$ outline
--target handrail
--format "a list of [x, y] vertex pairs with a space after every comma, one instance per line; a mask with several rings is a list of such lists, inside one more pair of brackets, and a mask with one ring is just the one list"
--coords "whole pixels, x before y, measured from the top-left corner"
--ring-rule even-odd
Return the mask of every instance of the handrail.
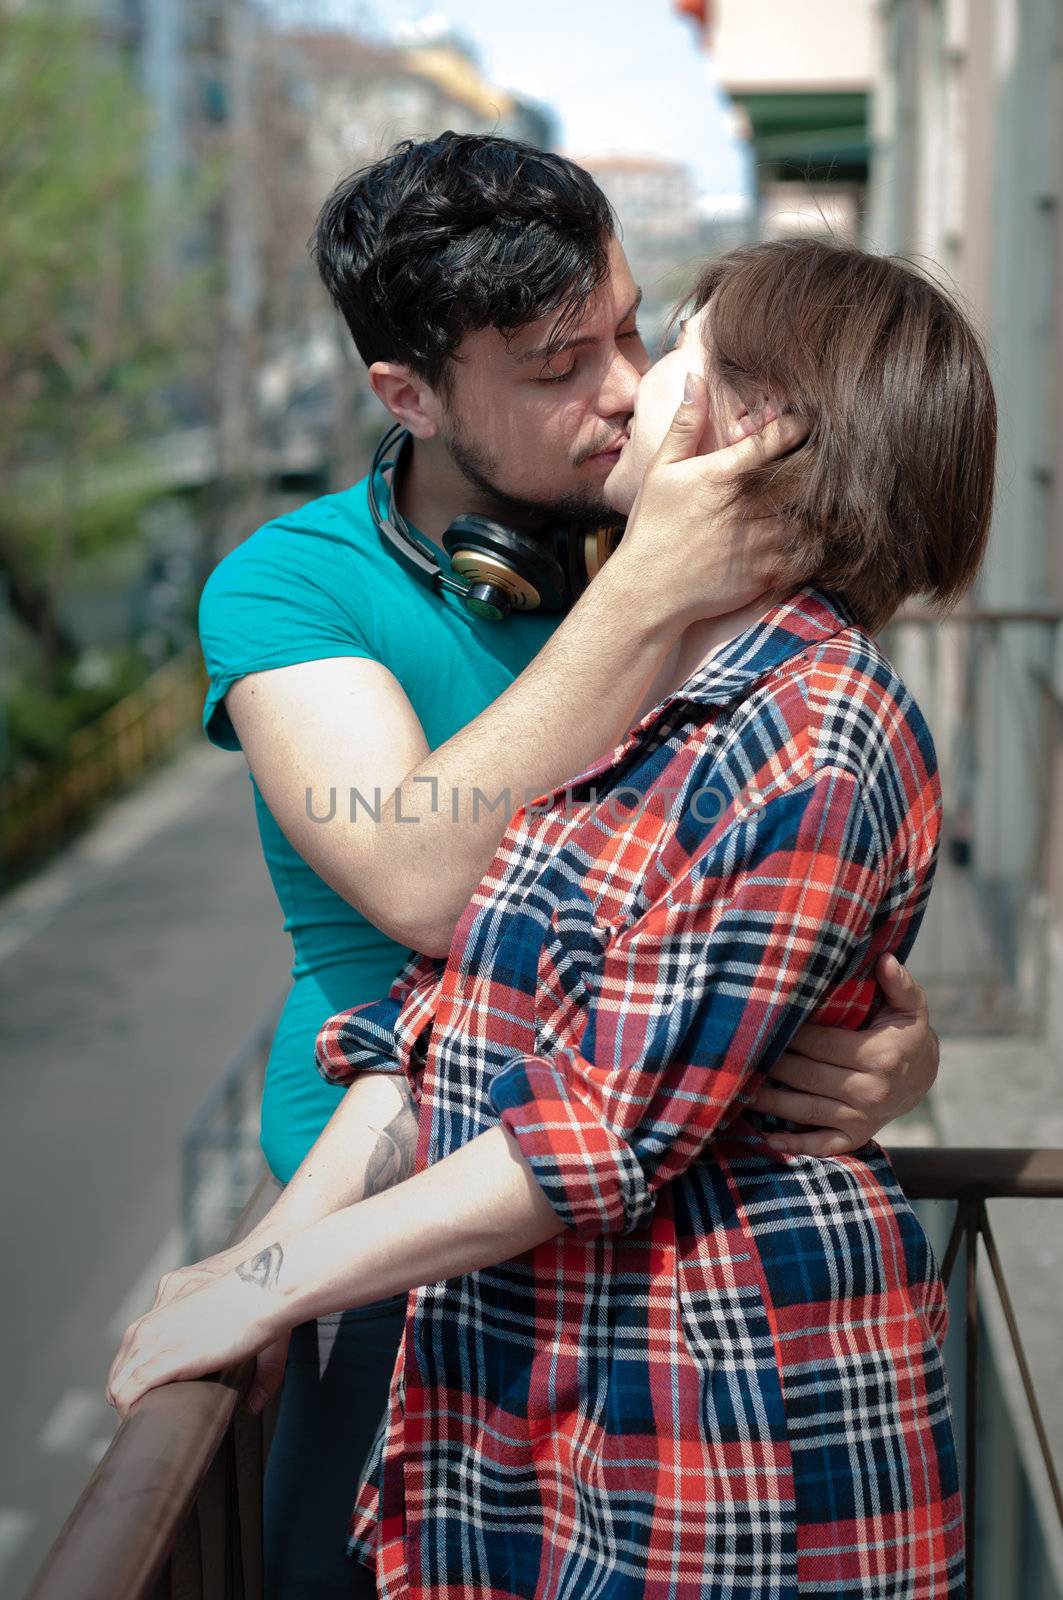
[[1063, 620], [1063, 609], [1051, 604], [1008, 607], [977, 607], [950, 612], [943, 615], [930, 609], [914, 605], [904, 608], [892, 617], [888, 626], [896, 624], [912, 624], [935, 627], [950, 623], [997, 626], [1007, 624], [1058, 626]]
[[[25, 1600], [143, 1600], [170, 1593], [170, 1585], [159, 1591], [156, 1586], [188, 1523], [198, 1495], [235, 1423], [241, 1425], [244, 1460], [229, 1462], [231, 1478], [243, 1469], [245, 1495], [248, 1465], [260, 1474], [261, 1465], [247, 1449], [248, 1435], [260, 1435], [266, 1421], [237, 1409], [253, 1378], [254, 1362], [246, 1361], [212, 1378], [177, 1381], [147, 1392], [118, 1429], [25, 1596]], [[230, 1244], [245, 1236], [264, 1214], [277, 1190], [273, 1179], [265, 1172], [231, 1232]], [[245, 1585], [215, 1587], [202, 1558], [207, 1552], [192, 1552], [190, 1560], [201, 1568], [188, 1593], [197, 1596], [243, 1596]]]
[[1063, 1199], [1063, 1148], [901, 1147], [889, 1153], [892, 1166], [909, 1199], [922, 1200], [981, 1201], [1006, 1198]]
[[[260, 1489], [250, 1479], [261, 1470], [262, 1418], [251, 1418], [239, 1403], [251, 1378], [250, 1362], [215, 1379], [176, 1382], [146, 1394], [119, 1429], [37, 1575], [25, 1600], [150, 1600], [258, 1600], [261, 1580]], [[943, 1265], [943, 1276], [951, 1273], [961, 1240], [967, 1245], [967, 1344], [965, 1421], [969, 1445], [976, 1438], [978, 1337], [977, 1240], [983, 1238], [1006, 1318], [1058, 1510], [1063, 1520], [1063, 1499], [985, 1208], [988, 1199], [1063, 1199], [1063, 1149], [905, 1148], [888, 1152], [897, 1177], [911, 1200], [957, 1200], [957, 1219]], [[264, 1177], [232, 1234], [234, 1240], [246, 1234], [267, 1208], [274, 1186]], [[974, 1450], [967, 1448], [968, 1594], [973, 1596]]]
[[977, 1456], [979, 1341], [978, 1244], [983, 1243], [1030, 1414], [1038, 1449], [1059, 1523], [1063, 1529], [1063, 1491], [985, 1202], [996, 1198], [1063, 1199], [1063, 1149], [985, 1149], [956, 1147], [951, 1149], [912, 1148], [896, 1152], [891, 1158], [895, 1173], [910, 1199], [956, 1200], [956, 1215], [940, 1268], [947, 1287], [963, 1244], [965, 1262], [964, 1460], [965, 1466], [964, 1498], [967, 1578], [967, 1600], [974, 1600], [975, 1573], [974, 1551], [978, 1474]]
[[59, 1535], [46, 1562], [27, 1593], [26, 1600], [139, 1600], [150, 1595], [188, 1517], [201, 1485], [232, 1423], [237, 1404], [251, 1380], [251, 1362], [217, 1379], [176, 1382], [147, 1393], [123, 1423]]

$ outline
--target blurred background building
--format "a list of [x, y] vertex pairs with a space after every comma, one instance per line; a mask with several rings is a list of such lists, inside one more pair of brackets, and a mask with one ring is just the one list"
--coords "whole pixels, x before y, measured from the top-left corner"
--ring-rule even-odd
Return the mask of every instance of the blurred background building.
[[1063, 594], [1063, 487], [1059, 467], [1063, 442], [1063, 347], [1060, 336], [1063, 161], [1063, 18], [1056, 0], [885, 6], [879, 14], [874, 180], [866, 234], [876, 248], [900, 251], [924, 260], [956, 285], [986, 334], [1002, 415], [995, 528], [971, 623], [928, 640], [921, 676], [950, 674], [955, 684], [944, 741], [953, 767], [953, 857], [963, 862], [997, 962], [1001, 997], [1023, 1021], [1046, 1024], [1057, 1058], [1063, 1054], [1058, 997], [1063, 991], [1063, 808], [1060, 804], [1063, 663], [1060, 659], [1058, 615]]
[[703, 7], [706, 39], [718, 80], [731, 102], [739, 135], [753, 150], [760, 233], [773, 237], [826, 228], [839, 237], [857, 238], [863, 223], [870, 159], [869, 112], [872, 85], [873, 11], [867, 0], [819, 0], [814, 7], [794, 5], [791, 0], [766, 0], [748, 7], [724, 2]]

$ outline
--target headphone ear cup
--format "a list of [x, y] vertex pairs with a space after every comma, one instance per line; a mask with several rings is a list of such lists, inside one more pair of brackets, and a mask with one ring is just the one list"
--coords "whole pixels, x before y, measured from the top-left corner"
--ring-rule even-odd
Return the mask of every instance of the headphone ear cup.
[[579, 598], [619, 544], [624, 532], [623, 524], [579, 530], [558, 529], [554, 533], [554, 552], [557, 559], [565, 566], [570, 595], [570, 605]]
[[547, 540], [542, 542], [482, 516], [469, 514], [456, 518], [443, 535], [443, 545], [450, 558], [452, 571], [470, 584], [481, 584], [505, 591], [513, 611], [537, 610], [550, 613], [563, 612], [570, 603], [571, 593], [567, 571], [552, 551]]

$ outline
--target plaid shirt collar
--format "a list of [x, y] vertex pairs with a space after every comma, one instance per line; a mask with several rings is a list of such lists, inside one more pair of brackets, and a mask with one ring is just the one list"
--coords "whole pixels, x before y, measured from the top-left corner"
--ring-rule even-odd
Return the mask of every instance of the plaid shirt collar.
[[737, 701], [753, 684], [805, 648], [822, 643], [853, 625], [854, 619], [839, 597], [812, 586], [803, 586], [783, 602], [771, 608], [757, 622], [723, 646], [681, 686], [667, 695], [631, 727], [619, 744], [565, 784], [541, 793], [528, 803], [536, 808], [566, 793], [576, 783], [588, 783], [623, 761], [650, 733], [669, 708], [681, 702], [722, 707]]
[[855, 619], [840, 597], [812, 586], [805, 586], [777, 605], [747, 629], [726, 644], [656, 707], [656, 713], [680, 699], [707, 705], [725, 706], [743, 695], [753, 683], [808, 646], [821, 643], [854, 624]]

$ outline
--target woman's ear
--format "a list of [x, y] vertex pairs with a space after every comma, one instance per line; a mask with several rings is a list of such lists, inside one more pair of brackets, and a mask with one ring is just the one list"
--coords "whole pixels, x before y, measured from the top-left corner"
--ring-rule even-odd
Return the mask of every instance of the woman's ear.
[[752, 406], [747, 406], [738, 396], [734, 395], [735, 404], [728, 432], [728, 443], [736, 443], [746, 437], [761, 431], [767, 424], [776, 420], [780, 413], [780, 408], [766, 396], [758, 396]]
[[744, 409], [739, 416], [732, 419], [727, 431], [727, 444], [734, 444], [756, 431], [756, 424], [748, 411]]

